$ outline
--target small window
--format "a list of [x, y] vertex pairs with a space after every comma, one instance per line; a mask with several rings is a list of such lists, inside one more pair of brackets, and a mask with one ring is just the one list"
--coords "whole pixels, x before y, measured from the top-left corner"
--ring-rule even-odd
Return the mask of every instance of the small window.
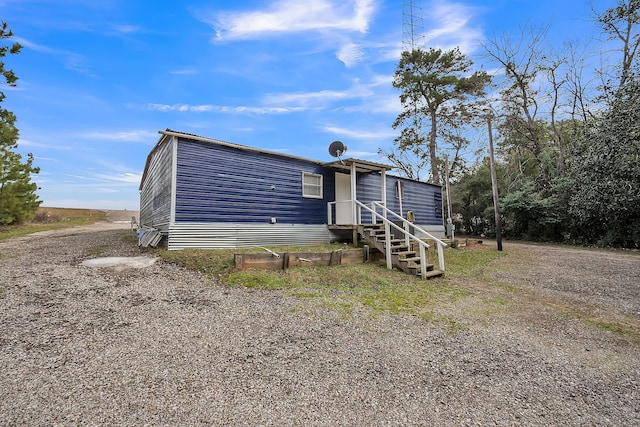
[[323, 184], [322, 175], [303, 172], [303, 197], [314, 198], [323, 198]]

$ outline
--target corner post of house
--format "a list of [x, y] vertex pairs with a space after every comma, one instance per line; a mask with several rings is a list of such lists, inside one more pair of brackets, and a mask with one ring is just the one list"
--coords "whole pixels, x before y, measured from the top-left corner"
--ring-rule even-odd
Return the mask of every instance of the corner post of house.
[[383, 168], [381, 171], [381, 202], [384, 207], [383, 211], [383, 215], [385, 227], [385, 253], [387, 268], [392, 270], [391, 243], [391, 229], [387, 215], [387, 199], [386, 172]]
[[356, 162], [352, 160], [351, 165], [351, 170], [350, 174], [351, 182], [351, 201], [352, 221], [352, 225], [357, 225], [357, 213], [355, 200], [357, 199], [357, 193], [356, 189], [357, 177]]
[[[381, 171], [381, 202], [386, 209], [387, 205], [387, 197], [386, 172], [383, 168]], [[385, 219], [386, 217], [386, 210], [385, 212]]]
[[176, 192], [177, 184], [177, 172], [178, 150], [178, 138], [174, 134], [171, 138], [172, 144], [171, 179], [171, 191], [170, 212], [170, 216], [169, 220], [170, 226], [175, 224], [176, 214], [176, 206], [177, 202], [176, 198], [177, 190]]

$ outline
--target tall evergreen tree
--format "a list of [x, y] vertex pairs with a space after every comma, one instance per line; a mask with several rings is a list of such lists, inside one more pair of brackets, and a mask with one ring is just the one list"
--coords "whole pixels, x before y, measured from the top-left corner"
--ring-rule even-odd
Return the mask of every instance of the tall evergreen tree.
[[[22, 156], [17, 152], [19, 132], [15, 125], [16, 118], [14, 114], [0, 106], [0, 224], [9, 224], [22, 222], [31, 218], [40, 203], [36, 194], [37, 186], [31, 179], [32, 174], [39, 174], [39, 168], [33, 166], [33, 155], [29, 152], [26, 162], [23, 162]], [[8, 54], [18, 54], [21, 48], [17, 42], [8, 46], [0, 45], [0, 74], [4, 82], [0, 80], [0, 84], [15, 86], [17, 77], [11, 69], [6, 69], [3, 59]], [[0, 40], [9, 39], [13, 35], [7, 24], [2, 22], [0, 29]], [[4, 92], [0, 91], [0, 104], [5, 98]]]
[[[456, 129], [471, 122], [474, 116], [471, 111], [474, 105], [473, 98], [485, 96], [485, 87], [490, 83], [490, 76], [485, 72], [469, 73], [473, 63], [457, 48], [447, 51], [431, 48], [427, 50], [417, 49], [402, 52], [401, 58], [394, 76], [393, 86], [401, 91], [400, 99], [404, 109], [393, 124], [394, 129], [401, 128], [401, 135], [394, 141], [401, 151], [409, 150], [428, 156], [431, 172], [431, 183], [442, 184], [439, 170], [438, 141], [442, 140], [452, 144], [456, 153], [460, 151], [460, 146], [469, 142], [462, 139]], [[415, 149], [424, 145], [428, 148], [424, 151]], [[422, 132], [423, 122], [429, 130]]]

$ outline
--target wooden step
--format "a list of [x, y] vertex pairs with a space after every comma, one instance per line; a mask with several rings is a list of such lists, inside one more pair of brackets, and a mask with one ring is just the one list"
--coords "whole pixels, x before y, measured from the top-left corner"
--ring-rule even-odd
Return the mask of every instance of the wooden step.
[[[402, 244], [406, 246], [405, 241], [400, 239], [390, 239], [389, 241], [392, 247], [393, 246], [398, 246], [398, 244]], [[376, 236], [376, 239], [383, 243], [386, 243], [386, 238], [385, 240], [384, 235], [382, 238], [378, 238], [378, 236]]]
[[[407, 265], [405, 267], [404, 263], [401, 267], [401, 265], [397, 266], [403, 270], [403, 271], [420, 276], [421, 271], [421, 267], [419, 264]], [[433, 271], [434, 269], [434, 265], [432, 264], [427, 264], [425, 268], [427, 272]]]
[[414, 256], [416, 255], [416, 251], [407, 250], [405, 251], [392, 251], [392, 255], [397, 255], [403, 258], [401, 258], [401, 259]]
[[382, 229], [384, 228], [384, 224], [380, 223], [375, 223], [377, 224], [362, 224], [362, 227], [365, 229]]
[[421, 259], [418, 255], [418, 257], [413, 256], [415, 257], [409, 257], [401, 258], [397, 261], [401, 262], [405, 262], [409, 263], [410, 262], [414, 262], [415, 264], [419, 264], [421, 260]]
[[[443, 271], [434, 269], [435, 270], [427, 270], [425, 278], [428, 279], [434, 278], [436, 277], [440, 277], [444, 276], [444, 272]], [[421, 276], [421, 272], [419, 270], [417, 273], [417, 276]]]

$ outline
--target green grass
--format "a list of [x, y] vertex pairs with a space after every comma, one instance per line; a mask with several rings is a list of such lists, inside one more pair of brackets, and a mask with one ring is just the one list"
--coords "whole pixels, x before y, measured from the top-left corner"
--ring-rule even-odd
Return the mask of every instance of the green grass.
[[[329, 267], [313, 266], [292, 267], [284, 271], [275, 271], [251, 269], [243, 271], [235, 271], [233, 253], [259, 252], [263, 249], [244, 249], [161, 251], [157, 253], [165, 260], [208, 275], [224, 285], [266, 290], [284, 290], [288, 296], [316, 300], [320, 307], [333, 308], [336, 312], [349, 313], [356, 307], [364, 307], [376, 312], [408, 314], [431, 320], [438, 317], [433, 311], [439, 306], [469, 296], [471, 292], [455, 286], [444, 280], [434, 280], [426, 281], [396, 270], [389, 270], [377, 263], [342, 265]], [[447, 268], [455, 268], [448, 265], [462, 266], [469, 272], [482, 267], [482, 264], [496, 257], [487, 255], [493, 251], [475, 251], [488, 253], [479, 255], [468, 255], [465, 251], [451, 250], [446, 253]], [[280, 252], [309, 251], [330, 251], [336, 249], [337, 245], [328, 245], [317, 247], [273, 247], [269, 249]], [[448, 319], [443, 323], [451, 324], [456, 323]]]
[[487, 248], [468, 250], [470, 249], [457, 249], [447, 248], [445, 251], [445, 259], [447, 276], [453, 278], [468, 278], [479, 279], [484, 278], [484, 273], [492, 264], [496, 260], [507, 255], [506, 252], [500, 252]]
[[85, 254], [88, 256], [92, 256], [96, 257], [102, 255], [107, 252], [108, 248], [107, 247], [103, 245], [99, 245], [99, 246], [90, 247], [85, 250]]
[[40, 207], [36, 212], [33, 220], [29, 223], [5, 226], [0, 226], [0, 241], [31, 234], [37, 232], [62, 229], [77, 226], [92, 224], [106, 219], [106, 214], [104, 211], [89, 209], [51, 208], [46, 208]]

